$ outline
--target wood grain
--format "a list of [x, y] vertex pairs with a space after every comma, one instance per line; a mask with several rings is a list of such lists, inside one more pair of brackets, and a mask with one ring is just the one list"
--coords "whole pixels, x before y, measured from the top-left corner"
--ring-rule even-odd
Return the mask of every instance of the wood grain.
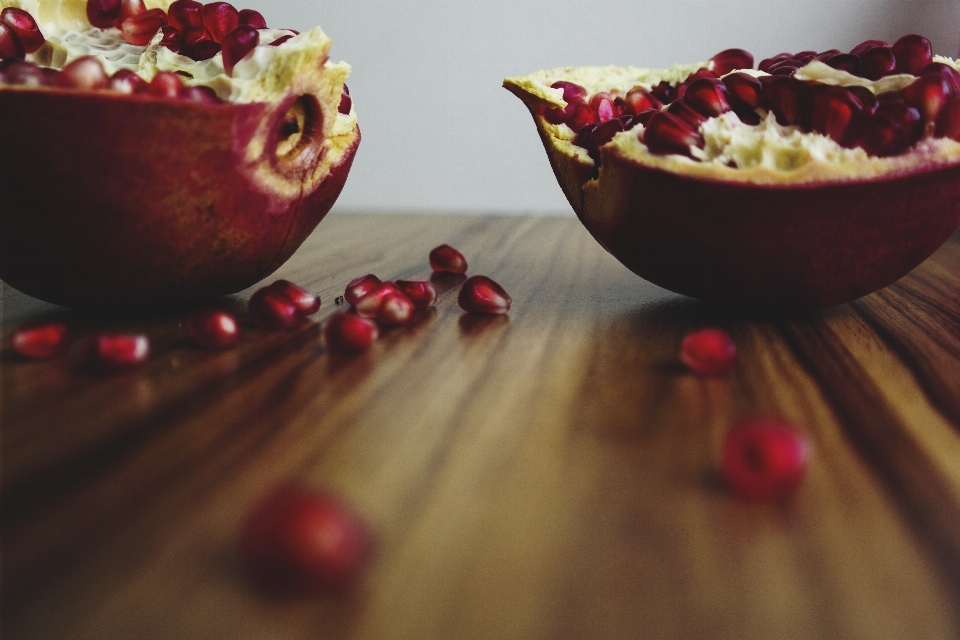
[[[707, 305], [666, 292], [635, 277], [604, 252], [572, 218], [332, 214], [278, 274], [320, 292], [325, 303], [315, 318], [290, 332], [266, 333], [247, 325], [240, 346], [220, 354], [191, 348], [180, 325], [189, 309], [127, 317], [81, 314], [51, 307], [5, 287], [1, 298], [4, 334], [21, 323], [50, 315], [67, 317], [81, 336], [106, 328], [145, 330], [153, 341], [152, 359], [138, 372], [96, 376], [79, 366], [79, 346], [65, 359], [37, 364], [2, 354], [3, 638], [25, 638], [458, 638], [957, 638], [960, 630], [960, 235], [900, 283], [848, 305], [803, 315], [764, 315]], [[288, 477], [330, 488], [357, 506], [377, 534], [377, 555], [361, 581], [347, 594], [290, 601], [265, 600], [250, 588], [236, 566], [236, 534], [244, 514], [263, 492]], [[389, 332], [364, 357], [332, 360], [323, 346], [320, 329], [347, 281], [370, 271], [386, 279], [429, 277], [428, 250], [445, 241], [464, 251], [471, 269], [500, 281], [515, 299], [508, 317], [465, 316], [456, 305], [457, 279], [440, 280], [441, 300], [411, 326]], [[783, 504], [747, 505], [730, 499], [716, 475], [718, 445], [733, 420], [755, 414], [783, 414], [805, 429], [816, 447], [808, 477], [796, 496]], [[730, 376], [701, 380], [677, 365], [676, 348], [685, 331], [710, 324], [728, 328], [738, 344], [740, 359]], [[251, 290], [217, 302], [240, 313]]]

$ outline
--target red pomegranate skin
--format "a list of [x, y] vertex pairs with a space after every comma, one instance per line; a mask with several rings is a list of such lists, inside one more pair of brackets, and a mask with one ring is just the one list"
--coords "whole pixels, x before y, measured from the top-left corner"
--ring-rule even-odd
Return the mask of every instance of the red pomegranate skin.
[[[169, 306], [239, 291], [263, 279], [286, 261], [324, 217], [342, 190], [360, 138], [358, 128], [352, 144], [323, 178], [313, 182], [308, 178], [325, 153], [320, 124], [307, 128], [300, 145], [281, 160], [276, 156], [277, 138], [284, 116], [298, 96], [291, 95], [272, 103], [205, 105], [121, 94], [15, 90], [0, 92], [0, 189], [5, 198], [0, 213], [0, 278], [15, 288], [46, 301], [77, 308], [107, 309]], [[295, 188], [272, 190], [263, 176], [267, 167], [272, 180]], [[313, 96], [303, 98], [317, 119], [323, 116]]]

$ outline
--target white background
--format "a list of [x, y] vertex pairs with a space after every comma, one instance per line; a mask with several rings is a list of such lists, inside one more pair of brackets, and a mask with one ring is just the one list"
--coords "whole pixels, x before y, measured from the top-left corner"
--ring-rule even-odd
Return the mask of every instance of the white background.
[[707, 59], [724, 48], [739, 47], [751, 50], [757, 61], [783, 51], [849, 49], [865, 39], [879, 38], [892, 42], [905, 33], [919, 32], [932, 40], [935, 52], [956, 57], [960, 41], [960, 0], [818, 0], [577, 0], [239, 0], [236, 6], [260, 9], [271, 27], [303, 29], [319, 24], [334, 41], [331, 59], [348, 61], [354, 68], [349, 82], [363, 137], [350, 177], [335, 210], [508, 213], [572, 213], [557, 185], [532, 122], [521, 102], [501, 87], [502, 78], [556, 66], [606, 64], [658, 67]]

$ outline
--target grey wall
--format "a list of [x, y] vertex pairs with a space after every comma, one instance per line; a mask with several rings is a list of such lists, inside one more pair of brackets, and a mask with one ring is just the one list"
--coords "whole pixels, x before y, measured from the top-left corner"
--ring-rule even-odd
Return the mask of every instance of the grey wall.
[[614, 2], [607, 0], [247, 0], [240, 4], [261, 10], [271, 26], [303, 29], [319, 23], [334, 41], [331, 58], [351, 62], [354, 70], [349, 82], [364, 138], [337, 210], [436, 211], [510, 213], [571, 213], [558, 188], [533, 125], [521, 102], [499, 86], [504, 77], [556, 66], [598, 64], [660, 66], [706, 59], [722, 49], [738, 46], [750, 50], [758, 60], [782, 51], [847, 49], [870, 37], [891, 41], [908, 32], [922, 33], [933, 41], [935, 52], [956, 57], [960, 41], [960, 0], [911, 1], [907, 0], [639, 0]]

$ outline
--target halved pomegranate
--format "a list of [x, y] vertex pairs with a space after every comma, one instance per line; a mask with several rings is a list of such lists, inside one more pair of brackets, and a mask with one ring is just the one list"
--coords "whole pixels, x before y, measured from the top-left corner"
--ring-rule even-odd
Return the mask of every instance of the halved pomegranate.
[[[260, 14], [221, 2], [202, 4], [186, 0], [0, 0], [0, 7], [18, 8], [4, 13], [0, 51], [11, 54], [0, 65], [0, 278], [26, 293], [62, 305], [91, 308], [138, 308], [177, 304], [238, 291], [268, 276], [287, 260], [330, 209], [342, 189], [361, 137], [353, 109], [339, 110], [349, 65], [327, 59], [331, 41], [318, 26], [299, 35], [291, 30], [267, 29]], [[38, 32], [45, 42], [34, 49]]]
[[[938, 249], [960, 225], [960, 98], [960, 63], [941, 56], [931, 56], [929, 40], [913, 34], [895, 42], [867, 41], [846, 54], [838, 50], [783, 53], [762, 60], [755, 71], [750, 53], [732, 48], [707, 61], [661, 69], [626, 67], [566, 67], [506, 79], [503, 84], [530, 109], [558, 181], [580, 221], [603, 247], [639, 276], [673, 291], [698, 298], [753, 307], [802, 310], [833, 306], [873, 292], [899, 279]], [[623, 111], [613, 116], [623, 125], [598, 136], [609, 102]]]

